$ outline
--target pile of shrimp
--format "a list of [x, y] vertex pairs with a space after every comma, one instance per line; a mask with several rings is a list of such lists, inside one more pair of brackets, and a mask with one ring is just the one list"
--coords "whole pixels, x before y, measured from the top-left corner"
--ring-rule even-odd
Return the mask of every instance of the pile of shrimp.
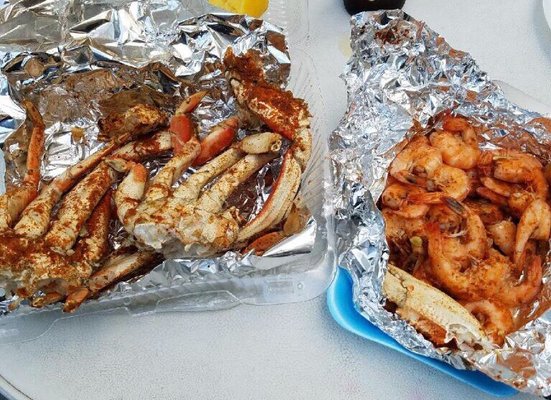
[[534, 301], [542, 287], [542, 260], [547, 251], [551, 227], [551, 208], [549, 204], [549, 187], [544, 166], [535, 156], [516, 150], [480, 150], [481, 127], [476, 127], [465, 118], [447, 114], [439, 126], [428, 134], [415, 136], [396, 157], [390, 166], [387, 185], [380, 199], [380, 205], [386, 226], [385, 231], [390, 250], [390, 262], [444, 292], [459, 302], [477, 318], [487, 333], [496, 343], [501, 344], [507, 334], [515, 330], [514, 315], [516, 310]]

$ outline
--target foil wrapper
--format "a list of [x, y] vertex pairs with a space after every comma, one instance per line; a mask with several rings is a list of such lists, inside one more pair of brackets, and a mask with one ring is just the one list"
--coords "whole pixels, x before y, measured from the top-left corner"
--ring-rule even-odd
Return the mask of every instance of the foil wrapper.
[[[24, 128], [25, 112], [19, 102], [26, 98], [38, 106], [46, 125], [46, 147], [41, 173], [45, 182], [102, 147], [98, 139], [98, 119], [118, 109], [123, 111], [139, 102], [154, 105], [169, 113], [190, 93], [207, 90], [208, 94], [192, 114], [200, 132], [207, 132], [209, 128], [236, 113], [236, 103], [225, 77], [221, 58], [230, 45], [238, 55], [254, 48], [260, 52], [268, 80], [283, 87], [287, 84], [290, 71], [290, 62], [285, 35], [281, 29], [265, 21], [241, 15], [225, 14], [209, 14], [198, 17], [191, 16], [184, 2], [178, 0], [114, 1], [93, 0], [55, 1], [28, 0], [9, 3], [0, 9], [0, 144], [4, 145], [0, 157], [0, 180], [10, 184], [18, 182], [23, 174], [29, 133]], [[315, 218], [310, 218], [303, 232], [284, 241], [261, 257], [233, 252], [207, 259], [178, 258], [180, 254], [175, 254], [148, 274], [120, 284], [100, 298], [115, 297], [119, 294], [129, 295], [207, 279], [215, 281], [247, 276], [281, 264], [270, 260], [310, 253], [318, 233]], [[281, 160], [277, 159], [258, 172], [257, 179], [229, 201], [250, 217], [259, 211], [268, 197], [274, 177], [278, 172]], [[7, 294], [0, 289], [0, 315], [9, 313], [19, 304], [16, 297], [6, 298]], [[114, 248], [120, 247], [126, 240], [124, 230], [118, 226], [111, 238]], [[145, 164], [153, 175], [167, 160], [161, 159]], [[19, 308], [31, 312], [30, 307], [23, 304]]]
[[444, 361], [459, 369], [477, 369], [498, 380], [530, 393], [547, 396], [551, 394], [551, 312], [544, 309], [549, 303], [551, 288], [551, 263], [548, 256], [545, 266], [543, 291], [529, 312], [538, 317], [507, 337], [503, 347], [484, 351], [461, 346], [459, 350], [435, 347], [407, 323], [384, 308], [385, 299], [382, 293], [382, 284], [387, 268], [389, 250], [385, 239], [383, 218], [376, 205], [386, 182], [387, 169], [411, 132], [414, 121], [418, 121], [422, 129], [431, 129], [431, 117], [450, 109], [492, 129], [483, 135], [483, 148], [504, 146], [530, 152], [549, 162], [551, 135], [537, 119], [540, 115], [523, 109], [508, 101], [500, 90], [477, 65], [469, 54], [452, 48], [444, 39], [425, 24], [398, 10], [356, 14], [351, 20], [352, 28], [351, 42], [353, 53], [342, 76], [346, 83], [348, 92], [348, 110], [330, 139], [330, 154], [333, 171], [332, 200], [335, 211], [339, 263], [350, 271], [353, 278], [355, 306], [361, 314], [411, 351]]

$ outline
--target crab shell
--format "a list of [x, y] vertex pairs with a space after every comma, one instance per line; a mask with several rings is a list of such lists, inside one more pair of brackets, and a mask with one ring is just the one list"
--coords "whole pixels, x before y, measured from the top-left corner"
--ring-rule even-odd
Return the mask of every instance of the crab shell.
[[383, 283], [383, 292], [388, 300], [396, 304], [397, 308], [396, 312], [422, 333], [432, 339], [439, 334], [439, 330], [444, 331], [445, 337], [437, 340], [448, 344], [453, 338], [460, 345], [464, 343], [473, 346], [480, 346], [484, 348], [491, 348], [492, 344], [478, 320], [465, 308], [459, 303], [441, 291], [412, 276], [408, 273], [390, 264]]

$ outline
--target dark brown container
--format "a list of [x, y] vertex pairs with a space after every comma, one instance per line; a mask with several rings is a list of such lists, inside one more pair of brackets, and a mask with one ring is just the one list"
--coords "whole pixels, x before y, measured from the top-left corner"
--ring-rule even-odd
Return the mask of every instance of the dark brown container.
[[383, 9], [395, 9], [402, 8], [406, 0], [344, 0], [344, 4], [346, 9], [351, 15], [364, 11], [371, 11]]

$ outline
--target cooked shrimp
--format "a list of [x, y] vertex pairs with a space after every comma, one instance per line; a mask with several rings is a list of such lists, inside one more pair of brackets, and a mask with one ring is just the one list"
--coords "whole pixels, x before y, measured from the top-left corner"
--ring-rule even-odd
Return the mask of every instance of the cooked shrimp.
[[460, 169], [444, 165], [440, 166], [442, 167], [437, 168], [431, 178], [431, 179], [441, 191], [445, 193], [449, 196], [457, 200], [462, 200], [466, 198], [470, 190], [470, 180], [466, 172]]
[[470, 257], [478, 258], [482, 258], [487, 254], [488, 243], [486, 231], [483, 223], [479, 215], [469, 208], [452, 198], [446, 198], [445, 203], [449, 208], [463, 218], [463, 224], [462, 235], [457, 235], [456, 239], [458, 239]]
[[437, 204], [431, 206], [427, 214], [427, 221], [438, 224], [441, 231], [448, 233], [455, 233], [461, 231], [462, 225], [462, 217], [454, 211], [446, 204]]
[[526, 178], [530, 176], [531, 172], [536, 169], [542, 170], [543, 166], [537, 158], [531, 154], [516, 150], [506, 149], [497, 149], [491, 151], [493, 161], [495, 165], [494, 170], [494, 175], [497, 170], [499, 176], [502, 176], [497, 178], [507, 181], [520, 183], [526, 181]]
[[405, 239], [409, 240], [409, 238], [422, 235], [424, 231], [424, 221], [421, 219], [410, 219], [399, 215], [394, 211], [390, 209], [384, 209], [382, 212], [385, 223], [385, 231], [387, 239], [391, 240], [402, 241]]
[[523, 280], [519, 283], [513, 273], [515, 268], [511, 261], [496, 250], [489, 249], [487, 258], [484, 258], [477, 262], [472, 258], [467, 257], [465, 250], [454, 238], [445, 237], [440, 231], [436, 225], [430, 224], [426, 228], [428, 240], [428, 252], [432, 267], [433, 275], [449, 294], [463, 300], [474, 301], [486, 299], [497, 300], [508, 306], [516, 306], [530, 302], [539, 292], [541, 288], [542, 270], [541, 259], [537, 256], [533, 257], [531, 263], [527, 264]]
[[441, 151], [443, 160], [448, 166], [464, 169], [470, 169], [476, 166], [480, 153], [476, 132], [472, 127], [467, 125], [464, 129], [460, 130], [460, 134], [445, 130], [437, 130], [430, 135], [430, 144]]
[[504, 341], [504, 337], [513, 330], [514, 325], [512, 315], [509, 309], [501, 304], [487, 300], [482, 300], [474, 302], [464, 303], [463, 306], [480, 321], [484, 330], [495, 344], [502, 345]]
[[515, 245], [516, 232], [517, 228], [514, 222], [506, 220], [501, 221], [487, 226], [487, 230], [490, 236], [494, 243], [505, 255], [509, 256], [513, 253]]
[[421, 218], [429, 211], [429, 206], [424, 204], [412, 204], [408, 202], [408, 195], [416, 193], [426, 193], [422, 188], [413, 185], [409, 185], [401, 183], [395, 183], [387, 187], [382, 194], [381, 199], [383, 205], [394, 210], [395, 214], [407, 218]]
[[525, 210], [520, 219], [516, 232], [516, 236], [514, 250], [514, 257], [513, 257], [515, 264], [518, 264], [522, 257], [527, 243], [529, 239], [544, 240], [549, 240], [551, 228], [551, 208], [547, 202], [543, 200], [537, 199], [532, 202]]
[[522, 184], [527, 184], [530, 190], [535, 193], [538, 198], [546, 199], [548, 196], [548, 184], [543, 172], [543, 167], [537, 158], [529, 154], [516, 151], [502, 151], [494, 151], [494, 177], [503, 181]]
[[425, 193], [416, 193], [409, 196], [409, 200], [413, 203], [426, 204], [440, 204], [446, 198], [450, 197], [461, 201], [467, 197], [471, 189], [471, 182], [465, 171], [446, 165], [441, 165], [429, 179], [418, 179], [415, 183], [423, 186], [431, 192]]
[[440, 151], [430, 145], [428, 139], [424, 136], [417, 136], [410, 141], [404, 149], [400, 151], [389, 167], [389, 174], [401, 182], [406, 183], [413, 183], [412, 179], [429, 176], [442, 164], [442, 157]]
[[[501, 285], [495, 285], [500, 288], [495, 290], [497, 291], [492, 298], [499, 301], [508, 306], [512, 307], [529, 303], [537, 296], [541, 289], [542, 285], [542, 280], [543, 270], [541, 258], [538, 256], [532, 256], [525, 265], [523, 273], [524, 275], [520, 283], [518, 282], [515, 265], [511, 265], [510, 260], [498, 253], [495, 258], [500, 262], [507, 265], [507, 269], [503, 271], [501, 278]], [[503, 257], [500, 261], [499, 257]], [[501, 268], [495, 268], [498, 270]]]
[[488, 200], [494, 204], [499, 206], [504, 207], [508, 206], [508, 198], [505, 197], [500, 195], [485, 187], [479, 187], [475, 190], [477, 194], [484, 199]]
[[382, 212], [385, 223], [385, 235], [388, 243], [391, 249], [391, 259], [399, 266], [405, 268], [412, 263], [414, 263], [420, 255], [414, 252], [419, 248], [415, 246], [415, 237], [421, 241], [421, 250], [422, 248], [422, 241], [421, 236], [424, 236], [424, 221], [421, 219], [410, 219], [397, 215], [392, 209], [384, 209]]
[[524, 191], [514, 193], [508, 200], [508, 206], [515, 216], [520, 217], [529, 205], [535, 200], [539, 198], [535, 193]]
[[516, 215], [521, 215], [528, 205], [537, 198], [546, 198], [542, 193], [546, 193], [546, 189], [541, 189], [545, 192], [539, 193], [525, 190], [519, 185], [505, 182], [489, 177], [481, 177], [480, 181], [485, 187], [477, 189], [477, 193], [486, 198], [492, 198], [493, 201], [502, 205], [507, 205]]
[[485, 225], [492, 224], [502, 221], [505, 217], [499, 206], [496, 205], [482, 199], [467, 199], [463, 202], [466, 206], [479, 215], [482, 221]]
[[484, 177], [480, 177], [480, 182], [487, 188], [500, 196], [509, 197], [514, 193], [520, 190], [520, 187], [517, 186], [510, 183], [505, 182], [486, 176], [482, 176]]

